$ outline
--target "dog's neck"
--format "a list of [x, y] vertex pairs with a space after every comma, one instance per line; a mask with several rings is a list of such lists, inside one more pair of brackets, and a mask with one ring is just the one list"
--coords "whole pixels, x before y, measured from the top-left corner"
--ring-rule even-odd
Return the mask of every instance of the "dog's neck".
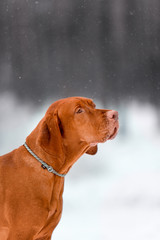
[[[60, 151], [60, 154], [56, 151], [55, 150], [55, 154], [51, 154], [45, 149], [43, 149], [42, 145], [41, 147], [37, 141], [37, 137], [38, 128], [34, 128], [36, 129], [27, 137], [26, 142], [30, 149], [40, 158], [49, 165], [60, 174], [66, 174], [70, 169], [75, 162], [86, 152], [89, 147], [87, 143], [85, 142], [80, 142], [72, 141], [72, 142], [64, 140], [63, 147], [63, 156], [61, 153], [62, 151]], [[54, 145], [53, 148], [54, 150]]]
[[65, 173], [66, 174], [76, 161], [86, 152], [89, 147], [89, 145], [85, 142], [81, 142], [81, 141], [77, 143], [75, 140], [75, 142], [73, 141], [71, 142], [67, 141], [65, 142], [64, 140], [64, 145], [65, 159], [64, 164], [61, 166], [60, 171], [61, 172]]

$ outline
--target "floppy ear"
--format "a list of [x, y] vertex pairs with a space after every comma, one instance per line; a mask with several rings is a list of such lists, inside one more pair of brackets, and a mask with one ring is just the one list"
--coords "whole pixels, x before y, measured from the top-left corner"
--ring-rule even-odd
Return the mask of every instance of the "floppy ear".
[[52, 155], [58, 156], [59, 157], [63, 155], [63, 144], [60, 126], [59, 127], [59, 122], [58, 113], [54, 113], [48, 113], [42, 120], [40, 124], [40, 129], [39, 133], [38, 140], [39, 145], [43, 148], [44, 151]]
[[98, 149], [97, 145], [95, 146], [93, 146], [88, 149], [86, 153], [91, 155], [95, 155], [97, 153]]

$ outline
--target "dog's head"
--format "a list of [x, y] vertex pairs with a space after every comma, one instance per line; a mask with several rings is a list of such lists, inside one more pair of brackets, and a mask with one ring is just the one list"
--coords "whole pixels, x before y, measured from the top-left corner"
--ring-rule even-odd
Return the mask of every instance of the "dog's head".
[[95, 154], [97, 151], [97, 144], [102, 143], [115, 137], [117, 133], [119, 128], [118, 117], [118, 112], [112, 110], [100, 109], [96, 109], [95, 105], [91, 99], [80, 97], [71, 97], [64, 99], [60, 100], [52, 104], [49, 108], [41, 124], [41, 129], [39, 139], [41, 146], [48, 152], [52, 152], [53, 147], [59, 150], [62, 146], [62, 143], [66, 145], [73, 145], [84, 143], [89, 147], [85, 149], [87, 154]]

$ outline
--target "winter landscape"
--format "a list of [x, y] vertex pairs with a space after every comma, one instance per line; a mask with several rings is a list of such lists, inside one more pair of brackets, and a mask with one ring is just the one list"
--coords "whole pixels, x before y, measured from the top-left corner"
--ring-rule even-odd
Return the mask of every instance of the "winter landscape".
[[24, 1], [16, 0], [1, 1], [0, 3], [0, 105], [0, 156], [23, 144], [27, 136], [36, 126], [45, 113], [50, 104], [60, 98], [72, 96], [85, 96], [93, 99], [98, 108], [116, 109], [119, 113], [120, 129], [118, 136], [113, 140], [99, 145], [98, 153], [94, 156], [84, 155], [72, 168], [65, 178], [65, 185], [63, 197], [64, 201], [62, 219], [53, 234], [53, 240], [160, 240], [160, 99], [160, 0], [132, 0], [128, 1], [110, 0], [106, 1], [82, 0], [63, 0], [59, 1], [43, 0]]
[[[84, 155], [72, 168], [66, 177], [63, 199], [64, 201], [62, 218], [54, 232], [52, 239], [59, 240], [98, 240], [160, 240], [160, 153], [160, 137], [158, 115], [158, 110], [151, 105], [134, 101], [114, 107], [119, 111], [120, 117], [120, 131], [117, 137], [113, 140], [99, 145], [98, 153], [94, 156]], [[26, 137], [36, 125], [42, 117], [53, 99], [47, 102], [36, 108], [29, 104], [20, 103], [14, 95], [10, 93], [5, 93], [0, 95], [0, 110], [1, 114], [0, 123], [0, 155], [4, 154], [24, 143]], [[103, 107], [110, 108], [110, 104], [102, 105], [95, 100], [98, 108]]]

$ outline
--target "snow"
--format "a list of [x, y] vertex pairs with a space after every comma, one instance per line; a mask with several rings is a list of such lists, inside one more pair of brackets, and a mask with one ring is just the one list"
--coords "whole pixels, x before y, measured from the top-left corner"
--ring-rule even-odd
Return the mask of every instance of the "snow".
[[98, 170], [98, 174], [89, 174], [89, 166], [87, 171], [82, 177], [78, 177], [77, 182], [72, 175], [72, 171], [78, 171], [81, 166], [76, 165], [76, 169], [72, 169], [66, 180], [64, 195], [64, 208], [62, 220], [53, 235], [53, 239], [59, 240], [64, 238], [67, 239], [83, 239], [87, 240], [91, 239], [124, 240], [132, 239], [141, 240], [151, 239], [153, 240], [160, 239], [160, 189], [159, 185], [160, 181], [160, 171], [159, 150], [158, 141], [152, 142], [151, 150], [148, 146], [148, 142], [141, 144], [140, 140], [130, 141], [122, 141], [122, 137], [117, 137], [117, 139], [100, 147], [98, 155], [91, 160], [84, 158], [79, 161], [83, 161], [83, 168], [85, 168], [85, 161], [95, 161], [101, 164], [102, 171]]
[[[95, 240], [99, 239], [104, 240], [160, 240], [160, 134], [158, 130], [158, 125], [157, 110], [149, 104], [145, 104], [133, 102], [124, 106], [119, 106], [121, 130], [117, 138], [104, 144], [99, 144], [98, 153], [94, 156], [84, 155], [72, 168], [66, 177], [63, 197], [64, 201], [62, 218], [54, 232], [52, 239], [59, 240], [65, 239], [66, 240]], [[23, 143], [26, 137], [41, 119], [50, 103], [44, 103], [42, 107], [34, 108], [33, 106], [21, 103], [11, 94], [4, 94], [0, 96], [0, 109], [1, 113], [0, 122], [0, 154], [10, 151]]]

